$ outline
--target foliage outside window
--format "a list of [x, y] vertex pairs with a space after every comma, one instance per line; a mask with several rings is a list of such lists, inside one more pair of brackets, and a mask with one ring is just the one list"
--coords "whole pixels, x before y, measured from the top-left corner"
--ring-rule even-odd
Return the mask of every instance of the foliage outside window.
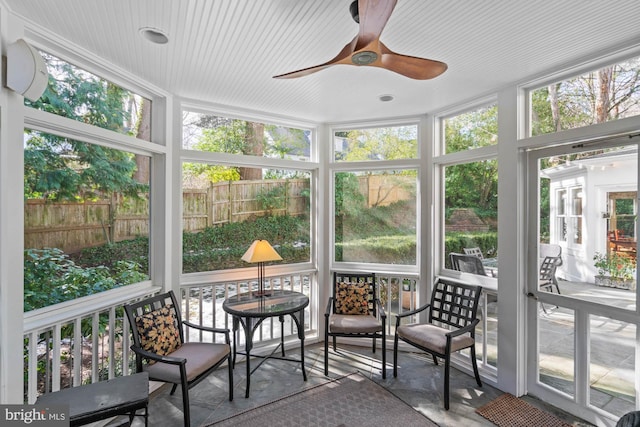
[[26, 130], [24, 151], [25, 237], [24, 289], [25, 295], [24, 310], [28, 311], [142, 281], [148, 279], [149, 229], [149, 176], [140, 172], [149, 170], [149, 157], [30, 130]]
[[569, 79], [554, 83], [530, 92], [531, 116], [530, 132], [532, 136], [551, 133], [569, 129], [573, 129], [633, 116], [640, 114], [640, 57], [609, 66]]
[[30, 101], [25, 98], [25, 105], [40, 110], [109, 130], [122, 134], [133, 136], [146, 141], [151, 141], [150, 127], [151, 113], [151, 101], [132, 92], [47, 53], [41, 52], [47, 66], [49, 81], [46, 89], [42, 96], [36, 101]]
[[[230, 118], [185, 111], [183, 115], [183, 149], [220, 153], [238, 154], [263, 157], [306, 161], [310, 160], [311, 130], [293, 128], [258, 122], [254, 122]], [[243, 179], [248, 179], [243, 174], [243, 169], [239, 168], [239, 172]], [[237, 177], [227, 177], [227, 179], [237, 179]]]
[[[497, 161], [493, 159], [480, 161], [462, 162], [444, 167], [444, 200], [445, 236], [443, 260], [446, 268], [451, 268], [449, 253], [465, 253], [464, 249], [479, 248], [484, 258], [497, 258], [497, 190], [498, 174]], [[442, 119], [444, 150], [446, 154], [465, 151], [497, 144], [498, 120], [497, 104], [492, 104]]]
[[[249, 267], [240, 258], [255, 239], [267, 239], [283, 258], [278, 264], [310, 262], [310, 173], [302, 171], [267, 169], [258, 168], [249, 175], [262, 177], [258, 179], [240, 179], [239, 167], [234, 167], [184, 162], [183, 170], [183, 273], [232, 269]], [[228, 174], [218, 174], [223, 169]]]
[[497, 144], [497, 123], [498, 117], [496, 104], [490, 106], [484, 107], [457, 115], [443, 120], [445, 145], [445, 153], [450, 153]]
[[334, 132], [334, 161], [351, 161], [413, 159], [418, 158], [417, 137], [417, 125], [408, 125], [407, 126], [387, 127], [341, 131]]
[[335, 206], [335, 261], [346, 262], [416, 265], [416, 239], [417, 169], [405, 169], [403, 170], [385, 170], [373, 172], [359, 171], [336, 172], [334, 176]]
[[[25, 245], [24, 266], [25, 312], [148, 279], [150, 156], [63, 137], [53, 132], [25, 129], [24, 142]], [[45, 93], [36, 101], [24, 100], [27, 106], [103, 129], [151, 141], [150, 126], [151, 102], [136, 94], [51, 55], [42, 53], [50, 75]], [[118, 146], [117, 137], [111, 146]]]
[[496, 258], [498, 253], [497, 238], [497, 179], [498, 167], [495, 159], [452, 165], [445, 168], [445, 251], [444, 258], [446, 267], [451, 268], [449, 261], [449, 253], [465, 253], [464, 249], [480, 248], [483, 258]]

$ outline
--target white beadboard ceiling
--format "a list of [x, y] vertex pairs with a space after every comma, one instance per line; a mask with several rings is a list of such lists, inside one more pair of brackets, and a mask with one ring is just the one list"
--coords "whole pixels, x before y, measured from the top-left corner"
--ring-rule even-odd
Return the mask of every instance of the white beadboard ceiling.
[[[433, 80], [412, 80], [381, 68], [339, 65], [299, 79], [277, 80], [271, 76], [323, 63], [334, 57], [357, 33], [358, 27], [349, 14], [349, 0], [0, 0], [16, 16], [23, 18], [27, 27], [77, 46], [176, 96], [313, 122], [340, 122], [408, 116], [429, 113], [496, 92], [510, 84], [521, 82], [575, 62], [640, 44], [640, 0], [484, 0], [480, 1], [400, 0], [380, 38], [389, 48], [399, 53], [439, 60], [448, 63], [448, 71]], [[164, 30], [170, 39], [166, 45], [155, 45], [139, 36], [138, 29], [147, 26]], [[393, 102], [382, 103], [377, 98], [383, 94], [393, 94]]]

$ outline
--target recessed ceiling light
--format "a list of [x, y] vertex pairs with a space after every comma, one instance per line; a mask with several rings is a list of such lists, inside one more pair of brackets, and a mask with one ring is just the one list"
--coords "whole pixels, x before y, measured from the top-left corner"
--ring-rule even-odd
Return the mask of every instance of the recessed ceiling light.
[[394, 98], [394, 96], [390, 94], [379, 95], [379, 100], [382, 102], [389, 102], [393, 100]]
[[143, 27], [139, 29], [139, 33], [143, 36], [142, 37], [156, 44], [166, 44], [168, 41], [168, 36], [161, 30], [156, 28], [150, 27]]

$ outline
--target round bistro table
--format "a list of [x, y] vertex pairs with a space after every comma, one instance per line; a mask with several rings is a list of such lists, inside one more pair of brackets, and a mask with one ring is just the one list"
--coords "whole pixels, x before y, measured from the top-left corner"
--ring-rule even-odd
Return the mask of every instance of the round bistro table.
[[[304, 361], [304, 312], [309, 303], [309, 298], [302, 293], [286, 290], [271, 290], [268, 295], [257, 296], [252, 293], [245, 293], [227, 298], [223, 303], [223, 310], [233, 317], [233, 364], [234, 368], [237, 353], [246, 355], [246, 388], [245, 397], [249, 398], [250, 384], [250, 376], [265, 361], [270, 358], [300, 363], [304, 380], [307, 380]], [[251, 354], [254, 334], [259, 325], [266, 319], [277, 317], [281, 324], [281, 341], [269, 355], [264, 356]], [[284, 318], [287, 314], [296, 322], [298, 337], [300, 341], [300, 359], [285, 357], [284, 338]], [[239, 328], [241, 324], [245, 335], [245, 347], [244, 352], [237, 351], [237, 343], [239, 339]], [[250, 365], [250, 356], [262, 358], [261, 362], [251, 370]], [[279, 347], [281, 351], [281, 356], [274, 355]]]

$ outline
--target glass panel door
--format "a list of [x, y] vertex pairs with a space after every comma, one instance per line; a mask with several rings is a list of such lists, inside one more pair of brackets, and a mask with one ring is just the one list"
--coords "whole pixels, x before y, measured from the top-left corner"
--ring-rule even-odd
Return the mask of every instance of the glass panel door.
[[530, 203], [535, 203], [536, 216], [528, 223], [529, 239], [535, 242], [526, 246], [535, 250], [527, 254], [528, 322], [528, 392], [540, 398], [560, 403], [560, 407], [594, 423], [615, 425], [615, 421], [627, 412], [638, 409], [636, 353], [638, 346], [638, 290], [636, 285], [638, 148], [625, 139], [626, 144], [610, 141], [585, 148], [581, 146], [556, 147], [529, 152]]

